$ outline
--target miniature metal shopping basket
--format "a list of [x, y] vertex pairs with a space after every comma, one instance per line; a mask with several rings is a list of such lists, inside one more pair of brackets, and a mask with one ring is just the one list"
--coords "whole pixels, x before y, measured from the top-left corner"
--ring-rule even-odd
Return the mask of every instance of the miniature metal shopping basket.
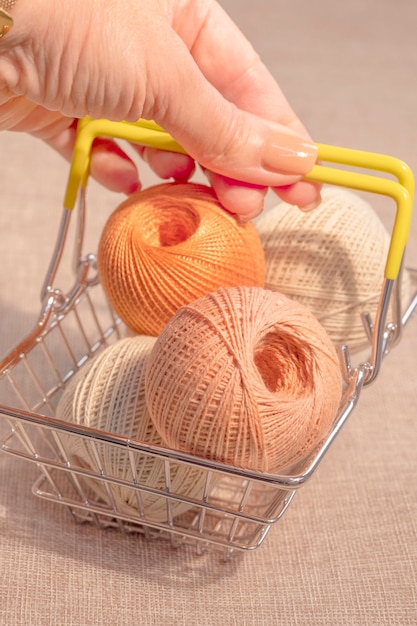
[[[307, 179], [387, 196], [396, 204], [396, 212], [376, 319], [364, 315], [363, 320], [369, 341], [369, 358], [355, 366], [351, 361], [348, 346], [339, 346], [340, 365], [344, 381], [343, 398], [331, 431], [310, 456], [286, 475], [262, 474], [216, 463], [121, 436], [56, 420], [55, 411], [66, 384], [83, 364], [104, 348], [127, 334], [127, 330], [108, 305], [98, 279], [95, 253], [82, 253], [87, 184], [92, 143], [95, 138], [105, 136], [178, 152], [183, 150], [161, 128], [150, 122], [141, 121], [136, 124], [112, 123], [105, 120], [84, 120], [80, 123], [65, 197], [62, 221], [42, 292], [42, 307], [32, 332], [0, 362], [0, 451], [33, 462], [40, 474], [33, 487], [33, 493], [43, 498], [66, 506], [77, 521], [94, 523], [103, 528], [115, 527], [126, 532], [137, 532], [151, 538], [166, 537], [175, 545], [192, 542], [200, 552], [208, 546], [219, 548], [227, 555], [236, 550], [249, 550], [259, 547], [269, 531], [286, 510], [296, 492], [311, 476], [354, 408], [366, 386], [375, 380], [386, 355], [399, 340], [403, 329], [417, 307], [417, 295], [404, 307], [399, 306], [402, 261], [410, 225], [413, 199], [413, 175], [404, 163], [392, 157], [319, 145], [319, 160], [329, 165], [316, 165]], [[55, 284], [67, 237], [70, 220], [77, 200], [77, 221], [75, 241], [75, 278], [72, 286], [66, 293]], [[179, 487], [173, 488], [172, 474], [180, 467], [199, 468], [205, 478], [200, 498], [193, 498]], [[137, 461], [148, 457], [159, 460], [165, 480], [162, 486], [155, 487], [138, 482]], [[130, 479], [104, 472], [101, 455], [104, 448], [123, 451], [130, 467]], [[97, 467], [87, 467], [69, 459], [66, 448], [67, 437], [83, 438]], [[122, 487], [133, 495], [137, 504], [129, 514], [119, 509], [113, 491]], [[150, 515], [144, 502], [149, 494], [160, 500], [166, 513], [161, 520]], [[97, 481], [106, 497], [97, 497], [90, 489], [91, 481]], [[187, 505], [185, 514], [175, 515], [177, 503]]]

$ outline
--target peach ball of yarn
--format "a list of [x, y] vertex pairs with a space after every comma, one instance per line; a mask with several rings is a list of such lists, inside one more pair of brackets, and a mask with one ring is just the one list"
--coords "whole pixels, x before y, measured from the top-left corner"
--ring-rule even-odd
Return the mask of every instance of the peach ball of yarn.
[[341, 399], [342, 387], [340, 369], [334, 347], [323, 328], [308, 310], [280, 294], [256, 287], [236, 287], [217, 290], [180, 309], [158, 338], [148, 359], [146, 375], [146, 401], [157, 430], [169, 445], [197, 456], [243, 468], [264, 472], [276, 472], [305, 458], [328, 432], [336, 416]]
[[221, 286], [248, 285], [263, 285], [265, 276], [264, 252], [255, 227], [250, 223], [242, 223], [222, 207], [211, 189], [204, 185], [189, 183], [181, 184], [168, 183], [158, 185], [132, 195], [115, 210], [106, 223], [99, 243], [98, 256], [98, 270], [103, 287], [114, 310], [133, 332], [157, 336], [178, 308]]
[[[369, 312], [374, 320], [383, 283], [385, 266], [390, 240], [389, 234], [370, 204], [359, 196], [347, 190], [334, 187], [325, 187], [322, 191], [322, 203], [316, 210], [305, 214], [296, 207], [283, 203], [266, 212], [257, 220], [256, 225], [265, 251], [266, 271], [265, 287], [283, 293], [308, 307], [324, 327], [335, 345], [346, 343], [353, 352], [365, 347], [369, 344], [360, 313]], [[410, 278], [405, 274], [402, 289], [404, 298], [408, 299], [410, 292]]]
[[[156, 338], [141, 335], [120, 340], [103, 351], [81, 368], [68, 384], [57, 407], [57, 417], [62, 420], [139, 440], [148, 445], [165, 446], [155, 428], [146, 407], [144, 386], [146, 361]], [[171, 491], [192, 498], [202, 498], [205, 482], [205, 474], [200, 470], [175, 463], [171, 468]], [[117, 446], [108, 446], [97, 442], [102, 468], [107, 476], [132, 482], [133, 476], [127, 449]], [[146, 455], [136, 450], [135, 455], [135, 470], [138, 483], [157, 489], [165, 489], [167, 479], [163, 459]], [[70, 461], [79, 467], [98, 470], [94, 454], [86, 439], [62, 434], [62, 441]], [[119, 512], [138, 517], [138, 503], [135, 491], [127, 487], [112, 484], [112, 494]], [[142, 502], [147, 519], [158, 522], [167, 521], [166, 499], [141, 491]], [[86, 478], [89, 488], [109, 504], [109, 496], [101, 480]], [[188, 510], [191, 505], [172, 501], [172, 514], [178, 515]]]

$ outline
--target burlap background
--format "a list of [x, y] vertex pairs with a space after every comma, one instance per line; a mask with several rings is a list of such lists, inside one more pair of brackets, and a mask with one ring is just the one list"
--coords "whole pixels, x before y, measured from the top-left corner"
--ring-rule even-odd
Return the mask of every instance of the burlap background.
[[[258, 626], [277, 625], [404, 626], [417, 624], [417, 386], [416, 375], [417, 343], [416, 320], [412, 320], [401, 344], [388, 358], [377, 381], [363, 393], [360, 403], [311, 482], [302, 488], [287, 512], [258, 550], [223, 564], [215, 554], [198, 556], [190, 549], [173, 550], [164, 542], [150, 542], [75, 524], [64, 508], [34, 498], [29, 491], [37, 475], [32, 465], [0, 454], [0, 625], [5, 626], [120, 626], [153, 625]], [[352, 0], [348, 3], [263, 0], [223, 0], [223, 4], [251, 39], [317, 141], [388, 153], [406, 160], [417, 173], [417, 47], [416, 43], [417, 3], [408, 1]], [[27, 137], [5, 133], [0, 135], [1, 185], [0, 235], [1, 240], [0, 287], [1, 350], [3, 354], [31, 326], [39, 307], [38, 293], [55, 238], [68, 167], [45, 146]], [[103, 218], [120, 199], [97, 189], [100, 201], [90, 212], [90, 222], [97, 231]], [[414, 224], [408, 259], [417, 266], [416, 229]], [[380, 200], [375, 201], [388, 225], [393, 212]], [[145, 170], [145, 183], [154, 178]]]

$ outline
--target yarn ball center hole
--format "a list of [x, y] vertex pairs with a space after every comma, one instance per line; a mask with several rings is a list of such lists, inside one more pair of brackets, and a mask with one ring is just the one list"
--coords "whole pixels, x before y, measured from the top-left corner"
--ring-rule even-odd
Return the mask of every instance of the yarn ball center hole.
[[289, 396], [294, 399], [306, 396], [311, 390], [311, 353], [307, 345], [301, 344], [295, 337], [280, 330], [272, 331], [263, 336], [257, 345], [254, 352], [254, 362], [265, 385], [269, 392], [276, 393]]
[[197, 212], [192, 205], [183, 200], [179, 203], [175, 203], [172, 199], [166, 200], [159, 198], [157, 207], [153, 207], [152, 221], [145, 230], [145, 236], [146, 242], [150, 245], [158, 247], [169, 247], [181, 244], [188, 240], [198, 230], [200, 223], [200, 218]]

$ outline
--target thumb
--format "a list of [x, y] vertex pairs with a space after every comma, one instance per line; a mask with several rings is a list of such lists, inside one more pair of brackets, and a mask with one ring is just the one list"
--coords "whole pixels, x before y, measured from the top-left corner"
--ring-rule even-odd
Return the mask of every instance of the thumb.
[[240, 109], [233, 103], [229, 101], [206, 79], [182, 42], [177, 40], [177, 54], [171, 54], [169, 65], [165, 57], [163, 103], [160, 102], [153, 116], [156, 122], [163, 126], [188, 153], [205, 168], [228, 178], [261, 186], [274, 187], [293, 184], [312, 169], [317, 159], [317, 149], [315, 145], [285, 126]]

